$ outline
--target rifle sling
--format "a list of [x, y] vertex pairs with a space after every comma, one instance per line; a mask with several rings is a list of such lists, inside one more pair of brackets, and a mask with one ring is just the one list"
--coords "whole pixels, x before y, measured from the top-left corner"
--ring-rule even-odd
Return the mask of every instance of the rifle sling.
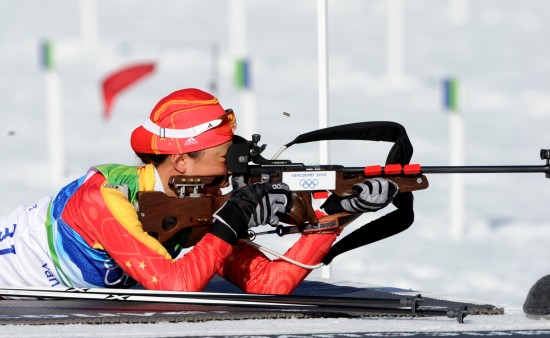
[[[409, 164], [413, 153], [413, 147], [403, 126], [395, 122], [378, 121], [374, 122], [365, 122], [339, 126], [331, 127], [300, 135], [287, 146], [297, 143], [303, 143], [324, 140], [348, 139], [395, 142], [387, 155], [386, 164]], [[323, 260], [323, 264], [329, 264], [337, 255], [397, 234], [410, 227], [414, 220], [413, 195], [410, 191], [397, 195], [392, 202], [396, 206], [396, 210], [362, 226], [335, 243]]]
[[385, 238], [392, 236], [405, 230], [414, 222], [413, 198], [413, 194], [409, 192], [399, 194], [395, 197], [393, 202], [397, 209], [381, 217], [362, 226], [346, 236], [333, 245], [327, 255], [323, 258], [322, 263], [328, 265], [337, 256], [343, 253], [362, 246], [367, 245]]

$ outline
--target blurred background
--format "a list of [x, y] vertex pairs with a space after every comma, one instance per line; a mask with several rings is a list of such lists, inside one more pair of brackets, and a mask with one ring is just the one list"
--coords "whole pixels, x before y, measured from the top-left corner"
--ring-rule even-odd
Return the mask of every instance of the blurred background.
[[[196, 87], [216, 94], [224, 107], [237, 111], [239, 134], [249, 139], [251, 133], [261, 133], [267, 158], [298, 135], [319, 128], [319, 111], [327, 110], [327, 126], [366, 121], [395, 121], [405, 126], [415, 150], [412, 161], [428, 167], [460, 162], [466, 165], [542, 165], [538, 151], [550, 147], [547, 130], [550, 125], [550, 45], [545, 42], [550, 31], [550, 2], [542, 0], [318, 0], [295, 1], [285, 0], [182, 0], [148, 1], [142, 0], [18, 1], [0, 0], [0, 154], [3, 161], [0, 171], [0, 215], [54, 193], [63, 185], [84, 174], [90, 166], [105, 163], [139, 164], [129, 145], [130, 132], [147, 117], [158, 100], [179, 88]], [[429, 175], [430, 190], [415, 192], [416, 220], [410, 229], [394, 237], [339, 256], [331, 264], [331, 278], [432, 292], [521, 306], [532, 283], [550, 272], [548, 261], [550, 183], [543, 174], [474, 174], [461, 176], [458, 203], [452, 192], [452, 175]], [[350, 166], [383, 164], [390, 145], [385, 143], [337, 141], [328, 144], [328, 162]], [[105, 110], [103, 83], [110, 76], [131, 66], [146, 64], [154, 69], [115, 95], [108, 115]], [[320, 164], [323, 155], [317, 144], [293, 146], [279, 157], [309, 164]], [[297, 237], [262, 237], [261, 243], [282, 251]], [[323, 70], [328, 80], [326, 100], [321, 97]], [[327, 63], [323, 63], [319, 46], [325, 43]], [[363, 224], [379, 214], [362, 216]], [[345, 230], [345, 235], [359, 226], [360, 221]], [[459, 220], [459, 228], [450, 229]]]

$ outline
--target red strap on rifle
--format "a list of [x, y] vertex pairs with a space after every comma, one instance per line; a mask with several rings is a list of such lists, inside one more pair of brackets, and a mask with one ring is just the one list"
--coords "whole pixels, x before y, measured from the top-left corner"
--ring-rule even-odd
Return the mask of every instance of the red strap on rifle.
[[420, 164], [407, 164], [409, 165], [405, 165], [403, 169], [403, 173], [406, 175], [416, 175], [421, 173], [421, 168]]
[[314, 199], [327, 199], [329, 196], [328, 191], [318, 191], [313, 193], [312, 195]]
[[367, 166], [364, 168], [364, 172], [365, 176], [377, 176], [381, 175], [382, 171], [382, 167], [379, 165], [376, 165], [372, 166]]
[[420, 164], [407, 164], [403, 166], [399, 164], [388, 164], [383, 168], [379, 165], [367, 166], [364, 168], [364, 172], [365, 176], [381, 176], [383, 171], [385, 175], [398, 175], [402, 174], [409, 175], [416, 175], [421, 174], [421, 168]]
[[402, 173], [402, 166], [399, 164], [387, 164], [384, 169], [384, 173], [387, 175], [397, 175]]

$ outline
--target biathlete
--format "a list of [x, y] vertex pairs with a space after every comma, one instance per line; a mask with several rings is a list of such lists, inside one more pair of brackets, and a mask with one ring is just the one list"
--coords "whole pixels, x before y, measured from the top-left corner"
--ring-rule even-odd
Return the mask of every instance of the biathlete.
[[[248, 293], [289, 294], [309, 274], [309, 270], [279, 259], [271, 260], [258, 250], [240, 239], [248, 239], [248, 228], [261, 225], [278, 223], [277, 213], [289, 211], [289, 192], [284, 185], [275, 187], [268, 183], [250, 185], [233, 191], [228, 201], [213, 216], [214, 221], [206, 235], [184, 255], [174, 248], [166, 247], [142, 229], [135, 206], [138, 191], [160, 191], [175, 197], [176, 193], [169, 184], [169, 177], [176, 175], [227, 175], [226, 152], [231, 144], [237, 120], [231, 110], [225, 111], [215, 96], [200, 90], [191, 88], [176, 91], [160, 100], [144, 123], [134, 130], [130, 139], [132, 149], [145, 163], [140, 166], [108, 164], [91, 167], [83, 176], [65, 186], [54, 196], [43, 198], [34, 204], [22, 206], [0, 219], [0, 286], [56, 286], [119, 288], [130, 287], [138, 283], [147, 289], [164, 290], [201, 291], [216, 273]], [[346, 211], [353, 212], [373, 211], [385, 207], [393, 197], [390, 181], [378, 178], [356, 186], [358, 194], [337, 200], [328, 209], [332, 212]], [[310, 265], [319, 263], [329, 250], [336, 239], [339, 232], [303, 234], [285, 254], [288, 258]], [[127, 187], [127, 193], [115, 188], [121, 186]]]

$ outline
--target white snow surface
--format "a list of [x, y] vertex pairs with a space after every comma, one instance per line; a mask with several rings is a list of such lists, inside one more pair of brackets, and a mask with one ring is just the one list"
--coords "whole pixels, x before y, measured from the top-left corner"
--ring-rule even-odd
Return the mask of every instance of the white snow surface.
[[351, 319], [294, 319], [272, 320], [252, 320], [193, 323], [163, 324], [132, 324], [104, 325], [100, 327], [96, 325], [31, 326], [5, 326], [0, 333], [0, 337], [12, 337], [16, 336], [33, 337], [169, 337], [192, 336], [202, 337], [217, 336], [253, 335], [258, 336], [270, 334], [278, 334], [282, 337], [296, 335], [316, 335], [320, 337], [330, 337], [330, 333], [344, 334], [349, 333], [353, 337], [352, 333], [365, 332], [393, 332], [397, 337], [400, 333], [404, 336], [411, 332], [444, 332], [447, 337], [470, 331], [492, 331], [496, 333], [507, 330], [516, 330], [520, 336], [524, 330], [526, 336], [530, 332], [550, 329], [550, 323], [546, 320], [526, 320], [521, 310], [515, 309], [505, 316], [481, 316], [468, 317], [464, 324], [459, 324], [451, 319], [415, 318], [373, 318]]
[[[0, 115], [0, 153], [4, 161], [0, 170], [0, 214], [5, 214], [22, 204], [30, 204], [83, 174], [92, 165], [106, 163], [138, 164], [129, 146], [129, 133], [144, 120], [159, 99], [179, 88], [196, 87], [208, 90], [213, 77], [211, 46], [219, 47], [216, 94], [226, 108], [232, 107], [238, 114], [242, 101], [232, 82], [233, 57], [229, 43], [229, 2], [216, 0], [147, 1], [137, 0], [97, 1], [99, 42], [84, 39], [81, 33], [79, 6], [86, 1], [3, 1], [0, 16]], [[459, 24], [450, 22], [450, 0], [404, 0], [404, 79], [389, 82], [386, 58], [386, 0], [328, 0], [329, 40], [330, 125], [377, 120], [397, 121], [406, 127], [415, 150], [412, 162], [427, 166], [448, 165], [448, 116], [442, 106], [442, 79], [453, 76], [459, 81], [459, 112], [465, 118], [465, 165], [540, 165], [539, 149], [550, 148], [548, 133], [550, 125], [550, 45], [545, 42], [550, 32], [550, 2], [543, 0], [468, 0], [466, 20]], [[474, 174], [465, 176], [465, 229], [462, 240], [451, 239], [449, 224], [449, 175], [429, 175], [430, 189], [415, 193], [415, 223], [401, 234], [339, 256], [331, 263], [331, 274], [335, 279], [416, 290], [463, 299], [475, 299], [505, 306], [506, 316], [472, 316], [461, 326], [449, 319], [362, 319], [213, 322], [207, 323], [144, 325], [39, 327], [7, 326], [0, 329], [0, 336], [89, 336], [145, 337], [153, 336], [380, 331], [436, 331], [530, 329], [548, 329], [548, 321], [527, 320], [520, 309], [530, 288], [539, 278], [550, 273], [549, 260], [550, 224], [548, 209], [550, 182], [543, 174]], [[317, 128], [317, 1], [266, 0], [246, 2], [246, 44], [252, 67], [252, 82], [258, 132], [267, 145], [266, 158], [298, 135]], [[44, 38], [53, 41], [55, 65], [62, 82], [65, 178], [61, 183], [50, 181], [44, 71], [40, 68], [39, 45]], [[158, 65], [155, 73], [116, 98], [112, 119], [103, 122], [100, 83], [105, 75], [124, 65], [153, 59]], [[352, 166], [383, 164], [389, 145], [376, 143], [331, 142], [329, 162]], [[308, 164], [318, 164], [317, 145], [295, 145], [280, 157]], [[264, 238], [259, 241], [283, 252], [296, 237]], [[365, 221], [380, 215], [371, 213], [361, 218]], [[351, 224], [343, 234], [350, 232], [361, 224]]]

